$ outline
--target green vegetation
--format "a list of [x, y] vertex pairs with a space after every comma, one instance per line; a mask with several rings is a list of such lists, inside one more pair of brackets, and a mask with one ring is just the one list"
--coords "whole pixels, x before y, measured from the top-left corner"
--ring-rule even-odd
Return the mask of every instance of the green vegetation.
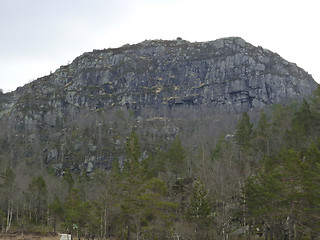
[[[157, 145], [148, 145], [148, 137], [126, 129], [134, 129], [134, 114], [120, 109], [113, 113], [118, 122], [114, 125], [105, 122], [93, 128], [87, 123], [86, 127], [73, 126], [65, 129], [60, 141], [52, 142], [48, 149], [64, 148], [63, 160], [75, 167], [87, 153], [94, 154], [113, 154], [114, 148], [122, 153], [109, 170], [96, 169], [92, 172], [69, 168], [60, 169], [52, 165], [48, 165], [48, 171], [42, 164], [38, 169], [25, 165], [16, 168], [11, 166], [9, 159], [13, 152], [0, 152], [0, 161], [3, 167], [0, 171], [0, 229], [5, 232], [12, 231], [68, 232], [80, 238], [111, 239], [286, 239], [319, 239], [320, 231], [320, 108], [320, 90], [318, 90], [313, 99], [297, 104], [285, 107], [277, 105], [271, 110], [262, 110], [256, 122], [252, 122], [248, 113], [244, 113], [239, 120], [234, 134], [223, 135], [209, 150], [201, 137], [192, 149], [186, 148], [187, 135], [176, 135], [168, 141], [163, 140]], [[26, 139], [21, 137], [15, 140], [14, 136], [8, 140], [4, 136], [1, 140], [1, 150], [13, 142], [19, 147], [31, 148]], [[61, 117], [54, 120], [57, 127], [64, 127], [69, 123]], [[33, 149], [42, 141], [35, 136]], [[117, 132], [120, 128], [127, 136], [126, 140]], [[51, 151], [50, 156], [57, 157], [55, 151]], [[29, 159], [35, 157], [30, 149]], [[97, 121], [93, 118], [91, 122], [95, 125]]]
[[313, 238], [319, 234], [319, 214], [320, 204], [319, 200], [320, 174], [320, 157], [319, 144], [314, 144], [307, 149], [305, 153], [284, 149], [275, 156], [266, 158], [261, 169], [253, 176], [247, 179], [244, 190], [246, 210], [246, 214], [252, 225], [252, 231], [264, 229], [264, 234], [277, 239], [281, 239], [281, 236], [285, 236], [289, 239]]

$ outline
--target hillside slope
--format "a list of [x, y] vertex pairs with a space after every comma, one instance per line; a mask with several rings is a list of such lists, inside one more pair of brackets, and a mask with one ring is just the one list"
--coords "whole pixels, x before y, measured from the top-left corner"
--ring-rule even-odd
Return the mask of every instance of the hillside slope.
[[183, 134], [189, 139], [187, 145], [194, 146], [197, 137], [206, 132], [204, 139], [214, 139], [220, 132], [230, 129], [236, 121], [237, 114], [249, 111], [256, 111], [275, 103], [287, 103], [307, 97], [316, 89], [317, 84], [308, 73], [294, 64], [282, 59], [279, 55], [260, 47], [256, 47], [236, 37], [207, 42], [193, 43], [180, 39], [173, 41], [155, 40], [113, 49], [95, 50], [77, 57], [71, 64], [61, 67], [52, 74], [38, 79], [11, 93], [0, 95], [0, 112], [2, 129], [1, 138], [3, 155], [10, 156], [10, 161], [14, 165], [20, 162], [53, 164], [57, 168], [61, 169], [66, 166], [79, 169], [85, 166], [90, 172], [94, 166], [109, 168], [113, 159], [123, 159], [122, 152], [126, 137], [133, 128], [142, 136], [142, 140], [154, 146], [161, 142], [170, 142], [177, 133]]

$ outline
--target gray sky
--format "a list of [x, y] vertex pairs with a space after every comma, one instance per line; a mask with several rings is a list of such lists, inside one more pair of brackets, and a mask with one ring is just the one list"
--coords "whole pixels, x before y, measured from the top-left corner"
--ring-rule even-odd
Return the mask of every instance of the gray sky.
[[319, 29], [320, 17], [318, 0], [210, 0], [84, 0], [0, 0], [0, 89], [10, 91], [31, 81], [48, 74], [61, 66], [66, 64], [84, 52], [111, 47], [119, 47], [128, 43], [132, 44], [149, 39], [159, 39], [170, 40], [179, 37], [192, 42], [209, 41], [223, 37], [238, 36], [250, 43], [264, 47], [279, 54], [288, 61], [296, 63], [312, 75], [316, 81], [320, 84], [320, 68], [318, 59], [320, 55], [320, 33]]

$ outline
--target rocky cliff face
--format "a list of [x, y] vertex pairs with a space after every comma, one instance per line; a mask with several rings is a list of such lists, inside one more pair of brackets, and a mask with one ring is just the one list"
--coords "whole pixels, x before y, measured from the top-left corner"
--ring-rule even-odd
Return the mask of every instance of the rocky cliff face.
[[[260, 47], [253, 46], [240, 38], [225, 38], [214, 41], [198, 43], [192, 43], [179, 39], [175, 41], [165, 41], [161, 40], [147, 41], [134, 45], [128, 45], [115, 49], [95, 50], [80, 56], [67, 66], [62, 66], [52, 74], [41, 78], [11, 93], [0, 96], [0, 115], [2, 119], [7, 119], [10, 125], [9, 133], [13, 129], [23, 135], [33, 136], [36, 132], [57, 129], [62, 130], [66, 125], [66, 119], [78, 119], [93, 112], [114, 113], [119, 109], [129, 110], [136, 122], [142, 122], [141, 118], [147, 111], [151, 117], [164, 117], [184, 109], [195, 111], [215, 113], [239, 113], [261, 108], [274, 103], [284, 103], [294, 99], [301, 99], [308, 96], [315, 90], [317, 85], [310, 75], [294, 64], [282, 59], [279, 55]], [[53, 155], [52, 159], [58, 159], [64, 150], [55, 147], [53, 152], [46, 153], [46, 157]]]
[[210, 42], [198, 43], [190, 43], [184, 40], [170, 41], [147, 41], [134, 45], [128, 45], [117, 49], [97, 50], [84, 54], [76, 59], [69, 65], [60, 67], [55, 73], [40, 79], [26, 86], [24, 90], [16, 91], [17, 108], [21, 110], [28, 108], [24, 103], [35, 105], [40, 109], [45, 107], [57, 109], [70, 106], [79, 108], [98, 109], [106, 109], [116, 106], [125, 106], [129, 108], [138, 109], [148, 106], [155, 108], [162, 106], [170, 107], [184, 105], [191, 105], [198, 107], [222, 108], [228, 111], [244, 112], [254, 108], [263, 107], [268, 104], [277, 103], [307, 96], [311, 94], [316, 85], [311, 76], [294, 64], [286, 61], [278, 55], [260, 47], [254, 47], [240, 38], [227, 38]]

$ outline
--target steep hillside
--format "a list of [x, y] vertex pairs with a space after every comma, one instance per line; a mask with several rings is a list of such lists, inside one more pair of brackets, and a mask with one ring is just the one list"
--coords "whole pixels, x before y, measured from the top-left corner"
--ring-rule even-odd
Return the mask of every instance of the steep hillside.
[[0, 95], [0, 103], [2, 155], [8, 156], [12, 165], [22, 162], [51, 164], [57, 169], [68, 167], [75, 169], [85, 168], [90, 172], [93, 167], [109, 168], [113, 159], [123, 159], [123, 149], [126, 138], [132, 129], [137, 130], [143, 141], [149, 143], [149, 147], [155, 146], [161, 142], [171, 141], [176, 134], [180, 133], [186, 137], [185, 143], [189, 146], [199, 145], [200, 136], [206, 141], [214, 138], [221, 132], [231, 128], [237, 120], [237, 114], [249, 111], [255, 111], [275, 103], [287, 103], [293, 100], [299, 100], [308, 96], [316, 89], [317, 84], [308, 73], [274, 53], [261, 47], [256, 47], [239, 38], [226, 38], [208, 42], [192, 43], [179, 38], [174, 41], [153, 40], [114, 49], [95, 50], [77, 57], [71, 64], [61, 67], [53, 73], [30, 83], [12, 93]]

